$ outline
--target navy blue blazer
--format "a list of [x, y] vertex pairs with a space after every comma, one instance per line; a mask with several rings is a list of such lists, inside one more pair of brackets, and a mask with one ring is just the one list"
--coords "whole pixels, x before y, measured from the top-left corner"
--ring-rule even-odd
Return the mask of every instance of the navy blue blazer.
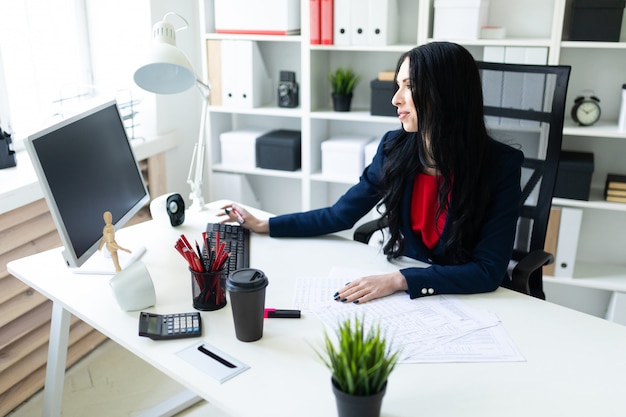
[[[411, 230], [410, 210], [413, 181], [408, 181], [403, 199], [403, 216], [401, 230], [405, 240], [404, 255], [430, 264], [427, 268], [410, 267], [400, 270], [408, 285], [408, 292], [411, 298], [437, 294], [465, 294], [494, 291], [503, 282], [512, 253], [517, 221], [519, 214], [521, 164], [523, 160], [523, 152], [494, 140], [489, 141], [492, 171], [490, 176], [491, 197], [478, 241], [472, 253], [473, 261], [464, 264], [450, 265], [443, 256], [443, 243], [448, 232], [447, 221], [438, 245], [430, 251]], [[269, 219], [271, 237], [306, 237], [322, 235], [352, 228], [356, 222], [369, 212], [380, 200], [379, 186], [386, 157], [381, 149], [386, 142], [397, 138], [401, 130], [385, 133], [372, 163], [364, 171], [358, 183], [352, 187], [331, 207], [273, 217]]]

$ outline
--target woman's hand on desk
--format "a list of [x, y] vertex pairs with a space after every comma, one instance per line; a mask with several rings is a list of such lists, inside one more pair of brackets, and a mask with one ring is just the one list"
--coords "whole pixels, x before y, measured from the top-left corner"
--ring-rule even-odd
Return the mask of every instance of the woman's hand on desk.
[[256, 217], [239, 205], [235, 203], [232, 203], [221, 207], [221, 211], [217, 213], [218, 218], [226, 217], [220, 220], [223, 223], [236, 221], [237, 222], [244, 227], [256, 233], [263, 234], [269, 233], [269, 223], [267, 219], [260, 219]]
[[398, 271], [392, 273], [362, 277], [349, 283], [335, 294], [335, 300], [343, 302], [351, 302], [361, 304], [365, 302], [390, 295], [396, 292], [408, 289], [404, 276]]

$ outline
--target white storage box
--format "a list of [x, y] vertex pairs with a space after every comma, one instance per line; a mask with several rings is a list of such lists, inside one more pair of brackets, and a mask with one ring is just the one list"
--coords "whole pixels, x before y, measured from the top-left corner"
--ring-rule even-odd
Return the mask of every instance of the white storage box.
[[364, 168], [364, 152], [365, 146], [374, 138], [369, 136], [355, 135], [342, 135], [329, 138], [321, 144], [322, 158], [322, 173], [330, 177], [335, 177], [352, 179], [356, 180], [361, 174]]
[[221, 161], [223, 165], [242, 168], [256, 168], [256, 139], [269, 131], [266, 130], [250, 128], [225, 132], [220, 134], [221, 154]]
[[365, 146], [364, 155], [364, 167], [368, 166], [372, 161], [374, 157], [382, 139], [383, 138], [379, 138], [379, 139], [371, 141]]
[[435, 0], [434, 5], [434, 12], [433, 35], [434, 39], [479, 39], [482, 27], [487, 25], [489, 0]]
[[300, 0], [240, 0], [236, 1], [230, 0], [215, 0], [215, 27], [217, 33], [238, 34], [290, 35], [300, 34]]

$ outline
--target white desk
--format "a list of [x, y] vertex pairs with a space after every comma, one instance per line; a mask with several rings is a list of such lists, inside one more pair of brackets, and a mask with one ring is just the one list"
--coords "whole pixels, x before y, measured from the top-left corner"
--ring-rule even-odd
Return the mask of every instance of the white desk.
[[[626, 385], [626, 327], [500, 288], [494, 293], [463, 296], [462, 300], [472, 305], [495, 312], [527, 361], [511, 363], [407, 364], [398, 366], [391, 375], [382, 410], [383, 416], [542, 416], [549, 415], [586, 416], [622, 416]], [[299, 320], [266, 319], [263, 339], [252, 343], [241, 343], [235, 338], [230, 308], [203, 313], [204, 340], [251, 366], [248, 370], [221, 385], [177, 356], [177, 352], [199, 340], [195, 339], [156, 342], [137, 336], [138, 312], [124, 312], [119, 309], [108, 285], [109, 277], [76, 275], [67, 272], [58, 249], [12, 262], [7, 266], [10, 272], [55, 302], [52, 332], [58, 337], [50, 347], [50, 356], [65, 358], [63, 337], [70, 311], [124, 347], [232, 416], [336, 416], [334, 398], [330, 386], [330, 373], [319, 360], [311, 346], [321, 346], [323, 326], [315, 316], [305, 316]], [[251, 266], [263, 270], [269, 278], [266, 300], [267, 307], [291, 308], [296, 276], [326, 276], [333, 266], [368, 267], [377, 270], [393, 268], [372, 247], [333, 237], [310, 239], [274, 239], [264, 236], [252, 235]], [[175, 229], [149, 222], [118, 231], [116, 236], [121, 245], [143, 242], [148, 249], [142, 259], [150, 271], [157, 292], [157, 305], [149, 310], [163, 313], [192, 311], [190, 278], [185, 262], [172, 246], [181, 233], [194, 240], [212, 218], [213, 210], [197, 215], [188, 212], [185, 224]], [[63, 366], [51, 362], [48, 369], [48, 410], [43, 413], [50, 417], [60, 403], [53, 383], [63, 376]]]

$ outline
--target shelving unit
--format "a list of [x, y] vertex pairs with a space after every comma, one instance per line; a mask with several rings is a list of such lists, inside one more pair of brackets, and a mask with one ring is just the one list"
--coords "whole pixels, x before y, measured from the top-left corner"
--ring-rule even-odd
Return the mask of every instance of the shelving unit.
[[[328, 205], [349, 188], [350, 184], [321, 174], [321, 142], [337, 133], [359, 133], [376, 136], [400, 126], [395, 117], [371, 116], [369, 112], [370, 93], [369, 84], [379, 71], [393, 69], [400, 54], [417, 45], [433, 41], [434, 0], [399, 0], [398, 44], [386, 46], [353, 46], [311, 45], [309, 41], [309, 0], [301, 0], [301, 35], [280, 37], [264, 36], [226, 36], [213, 33], [212, 0], [200, 0], [202, 44], [211, 39], [246, 39], [258, 42], [276, 90], [279, 70], [295, 70], [300, 87], [300, 107], [296, 109], [282, 109], [273, 104], [246, 110], [211, 106], [209, 111], [211, 144], [209, 153], [210, 171], [244, 175], [254, 190], [262, 209], [279, 214], [296, 210], [307, 210]], [[609, 266], [616, 272], [611, 281], [621, 283], [604, 286], [604, 290], [625, 291], [626, 278], [626, 204], [602, 202], [602, 190], [607, 172], [626, 173], [626, 133], [618, 132], [617, 125], [621, 85], [626, 81], [622, 71], [626, 66], [626, 30], [622, 29], [621, 42], [580, 42], [568, 40], [571, 0], [490, 0], [488, 24], [507, 27], [506, 39], [449, 40], [463, 45], [479, 60], [486, 46], [544, 47], [548, 49], [548, 64], [572, 65], [568, 94], [563, 149], [593, 152], [595, 157], [591, 202], [555, 198], [554, 206], [580, 207], [584, 209], [583, 225], [578, 254], [580, 266], [575, 268], [577, 278], [566, 280], [546, 278], [547, 282], [585, 287], [591, 284], [577, 276], [595, 279], [595, 271], [604, 271]], [[218, 135], [223, 131], [251, 126], [297, 129], [302, 130], [302, 169], [296, 173], [260, 169], [242, 170], [221, 165]], [[331, 110], [330, 93], [327, 75], [330, 70], [347, 64], [361, 74], [361, 81], [354, 92], [353, 109], [350, 113], [336, 113]], [[600, 123], [591, 127], [576, 127], [570, 118], [569, 111], [576, 95], [591, 88], [601, 100], [603, 114]], [[208, 69], [206, 50], [203, 46], [204, 74]]]

